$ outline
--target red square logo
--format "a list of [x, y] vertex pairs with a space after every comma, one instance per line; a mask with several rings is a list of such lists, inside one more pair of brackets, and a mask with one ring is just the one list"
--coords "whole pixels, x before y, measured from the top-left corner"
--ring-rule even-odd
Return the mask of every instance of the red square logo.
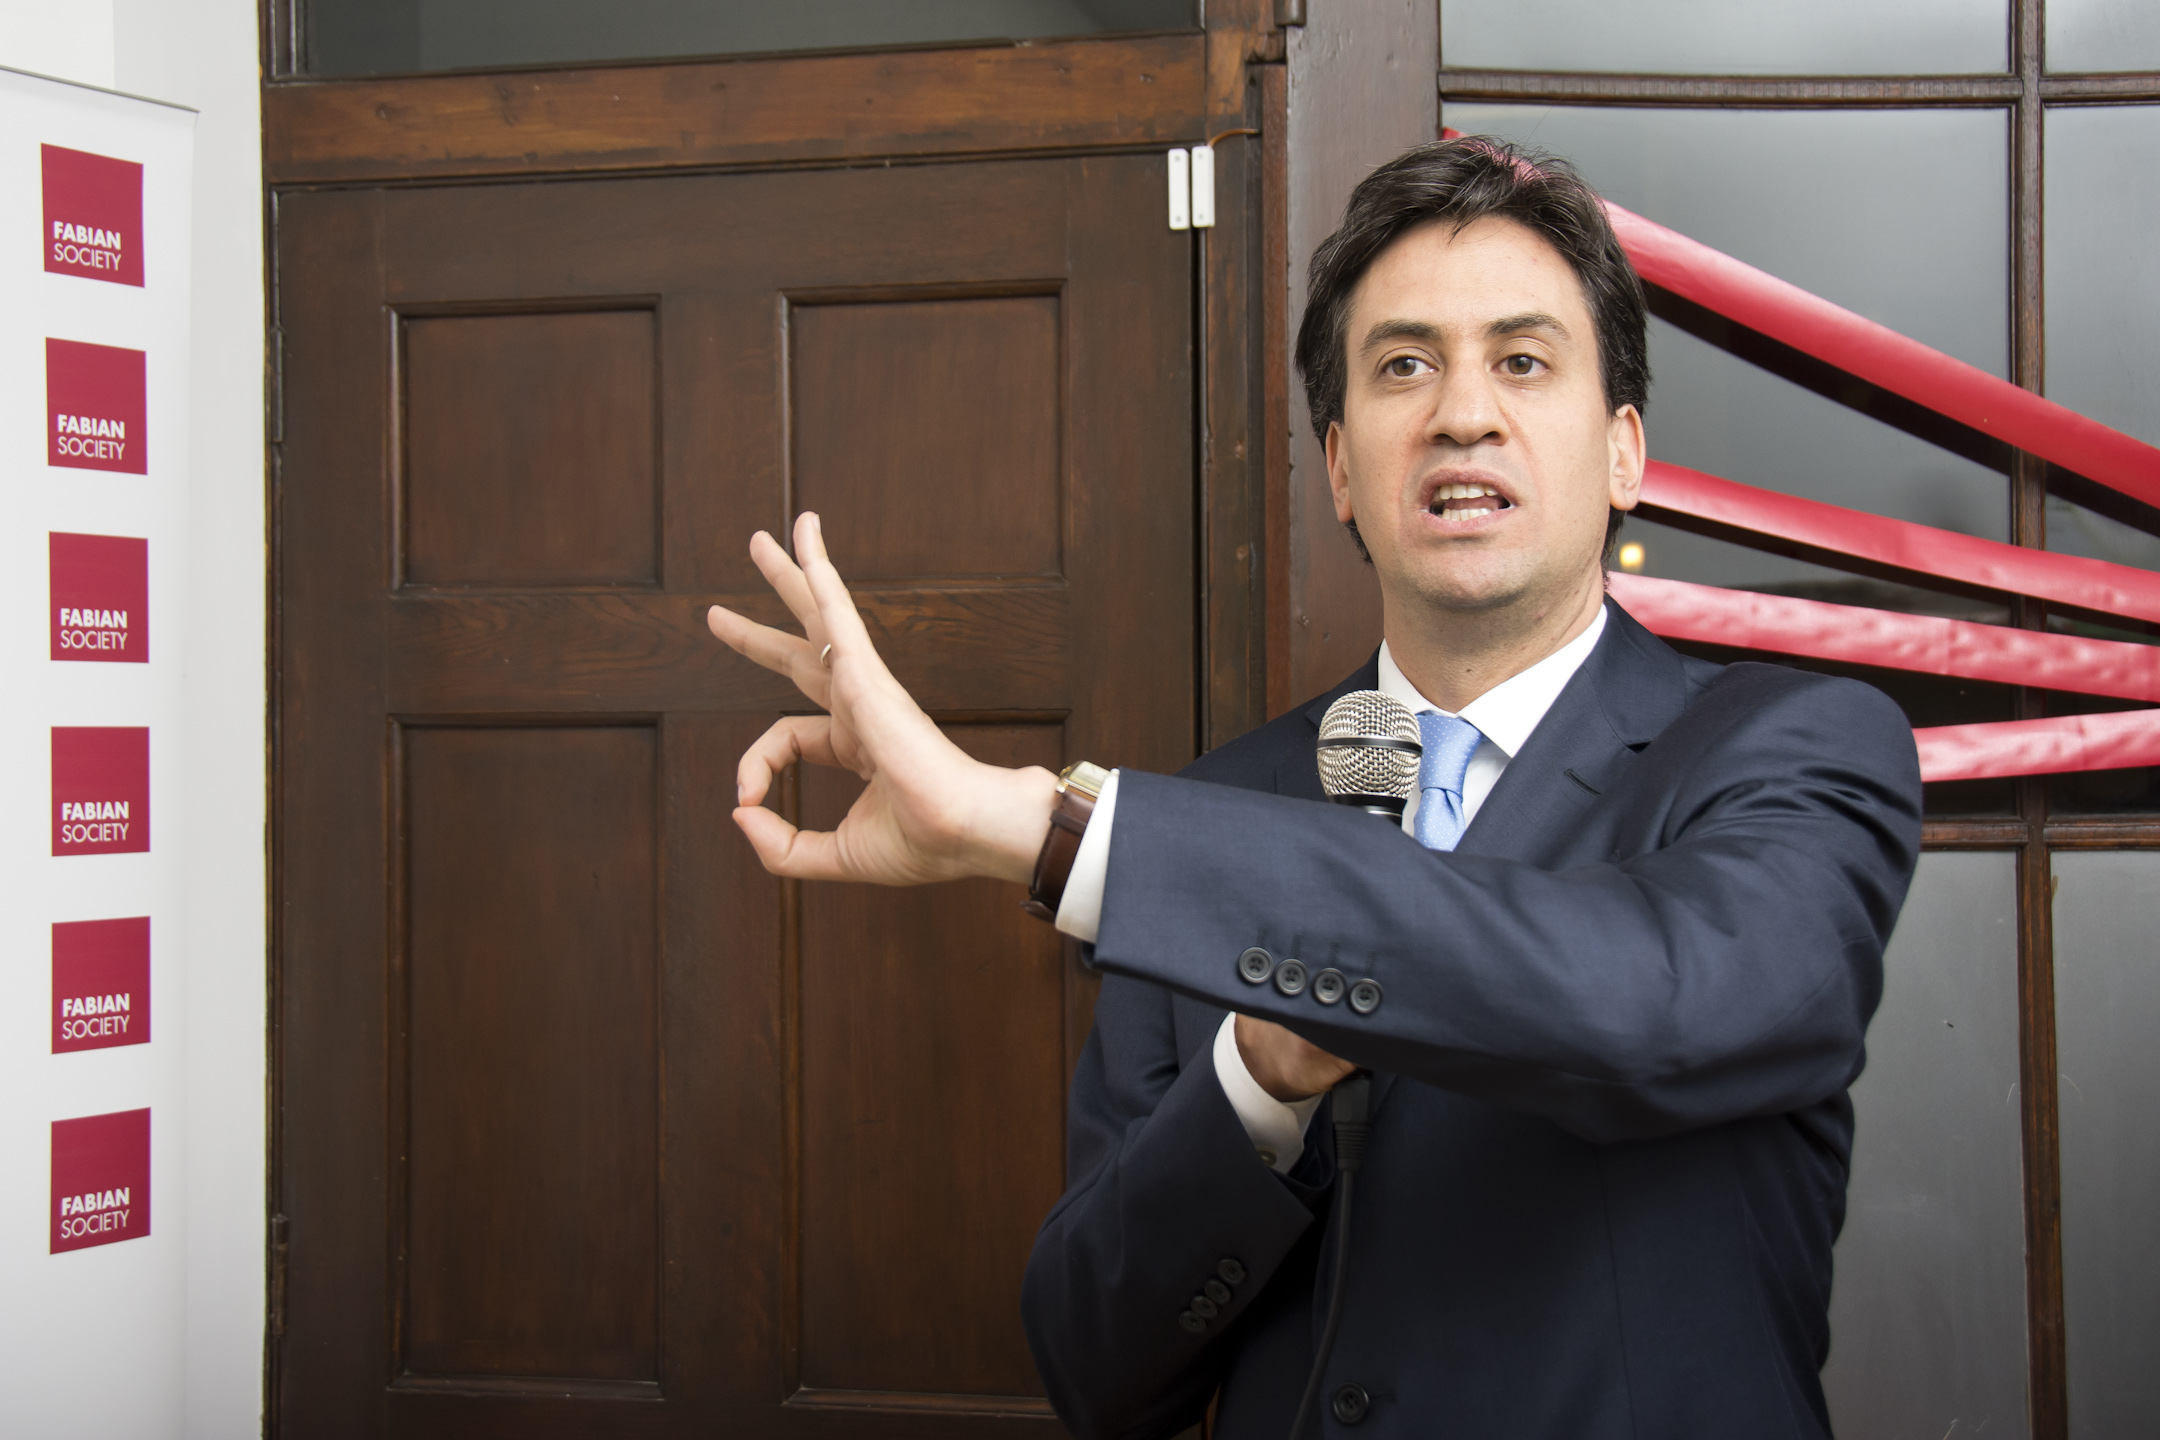
[[147, 916], [131, 918], [53, 924], [52, 933], [53, 1054], [146, 1043], [151, 1039], [150, 990], [150, 922]]
[[51, 1254], [149, 1236], [150, 1232], [150, 1109], [143, 1109], [52, 1122], [51, 1134], [51, 1177], [52, 1217]]
[[143, 209], [143, 169], [142, 164], [50, 145], [42, 145], [45, 271], [137, 286], [145, 285], [141, 238]]
[[146, 359], [143, 351], [47, 338], [46, 345], [49, 465], [146, 475]]
[[147, 662], [147, 543], [145, 539], [50, 532], [49, 537], [51, 658], [57, 661]]
[[149, 730], [141, 727], [54, 727], [51, 732], [54, 821], [52, 852], [56, 857], [149, 851]]

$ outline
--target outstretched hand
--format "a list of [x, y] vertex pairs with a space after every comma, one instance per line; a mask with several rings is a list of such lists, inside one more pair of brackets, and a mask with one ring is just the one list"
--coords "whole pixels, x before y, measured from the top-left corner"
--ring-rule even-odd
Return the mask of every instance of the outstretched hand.
[[[804, 629], [802, 637], [759, 624], [720, 605], [711, 606], [706, 619], [714, 634], [741, 654], [788, 679], [826, 715], [784, 717], [755, 742], [738, 765], [736, 821], [769, 872], [793, 878], [913, 885], [980, 875], [1026, 882], [1048, 828], [1055, 778], [1039, 767], [1011, 771], [975, 761], [945, 736], [887, 670], [824, 546], [819, 518], [808, 511], [797, 519], [794, 537], [799, 565], [763, 530], [750, 541], [753, 561]], [[867, 786], [834, 832], [802, 831], [765, 805], [775, 777], [799, 761], [852, 770]]]

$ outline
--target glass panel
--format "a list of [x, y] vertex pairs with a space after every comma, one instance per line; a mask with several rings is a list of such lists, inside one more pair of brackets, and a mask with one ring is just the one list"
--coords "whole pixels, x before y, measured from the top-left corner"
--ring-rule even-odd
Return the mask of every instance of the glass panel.
[[1845, 1226], [1837, 1246], [1830, 1357], [1822, 1378], [1838, 1435], [1938, 1437], [1949, 1432], [2015, 1440], [2028, 1434], [2025, 1397], [2025, 1298], [2020, 1115], [2015, 1097], [2018, 1057], [2014, 856], [2006, 853], [1925, 854], [1886, 957], [1886, 992], [1869, 1030], [1867, 1067], [1852, 1091], [1858, 1125]]
[[[2160, 253], [2142, 239], [2160, 230], [2160, 189], [2124, 178], [2145, 173], [2160, 150], [2160, 107], [2051, 108], [2047, 116], [2046, 252], [2047, 390], [2050, 398], [2150, 443], [2160, 444]], [[2048, 515], [2049, 549], [2160, 570], [2160, 514], [2073, 480], [2078, 499], [2111, 512], [2103, 515], [2060, 496], [2051, 499]], [[2148, 6], [2151, 32], [2160, 43], [2160, 6]]]
[[804, 0], [784, 5], [755, 0], [304, 0], [303, 71], [316, 74], [398, 73], [503, 66], [1045, 37], [1189, 28], [1196, 24], [1196, 0], [852, 0]]
[[[2052, 108], [2046, 117], [2046, 293], [2048, 336], [2047, 391], [2051, 398], [2151, 443], [2160, 444], [2160, 251], [2132, 239], [2160, 230], [2160, 187], [2125, 182], [2126, 175], [2143, 173], [2160, 149], [2160, 106]], [[2160, 32], [2160, 7], [2152, 7], [2156, 32]]]
[[[1442, 63], [1453, 67], [1620, 72], [1767, 74], [1884, 74], [2006, 71], [2008, 61], [2008, 10], [2004, 0], [1910, 0], [1888, 5], [1869, 0], [1648, 0], [1441, 0]], [[2142, 0], [2112, 0], [2125, 9]]]
[[2160, 1049], [2151, 1039], [2160, 1025], [2160, 942], [2153, 924], [2154, 895], [2160, 894], [2160, 852], [2057, 853], [2051, 858], [2057, 887], [2054, 909], [2054, 974], [2058, 1048], [2063, 1258], [2071, 1436], [2081, 1440], [2150, 1434], [2160, 1407], [2160, 1367], [2153, 1364], [2155, 1337], [2160, 1335], [2160, 1227], [2152, 1222], [2160, 1203], [2160, 1133], [2152, 1124], [2151, 1100], [2160, 1090]]
[[2046, 0], [2046, 64], [2052, 72], [2063, 73], [2160, 69], [2160, 7], [2147, 0]]
[[2076, 503], [2059, 495], [2049, 496], [2046, 519], [2048, 549], [2055, 551], [2146, 569], [2160, 569], [2160, 536]]

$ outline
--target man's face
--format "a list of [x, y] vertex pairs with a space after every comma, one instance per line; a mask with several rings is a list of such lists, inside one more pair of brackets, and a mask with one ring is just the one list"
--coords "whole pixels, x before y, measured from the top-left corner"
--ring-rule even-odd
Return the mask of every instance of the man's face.
[[1441, 221], [1410, 230], [1380, 254], [1353, 292], [1345, 335], [1348, 367], [1343, 420], [1325, 438], [1338, 519], [1355, 521], [1374, 562], [1391, 616], [1402, 606], [1461, 612], [1523, 604], [1527, 620], [1582, 601], [1599, 568], [1609, 507], [1633, 508], [1639, 491], [1643, 454], [1641, 422], [1632, 405], [1610, 414], [1605, 403], [1593, 320], [1574, 270], [1551, 244], [1518, 222], [1486, 217], [1457, 232]]

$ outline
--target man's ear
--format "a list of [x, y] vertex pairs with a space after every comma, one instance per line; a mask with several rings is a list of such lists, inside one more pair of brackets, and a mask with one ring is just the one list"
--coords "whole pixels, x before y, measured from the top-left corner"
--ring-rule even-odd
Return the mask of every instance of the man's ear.
[[1339, 421], [1331, 421], [1323, 441], [1327, 464], [1328, 478], [1334, 501], [1335, 512], [1339, 523], [1351, 524], [1355, 519], [1350, 496], [1347, 460], [1341, 440], [1341, 425]]
[[1609, 459], [1608, 500], [1613, 509], [1631, 511], [1638, 503], [1647, 457], [1646, 435], [1642, 418], [1636, 406], [1631, 404], [1620, 407], [1612, 416], [1608, 428], [1608, 453]]

